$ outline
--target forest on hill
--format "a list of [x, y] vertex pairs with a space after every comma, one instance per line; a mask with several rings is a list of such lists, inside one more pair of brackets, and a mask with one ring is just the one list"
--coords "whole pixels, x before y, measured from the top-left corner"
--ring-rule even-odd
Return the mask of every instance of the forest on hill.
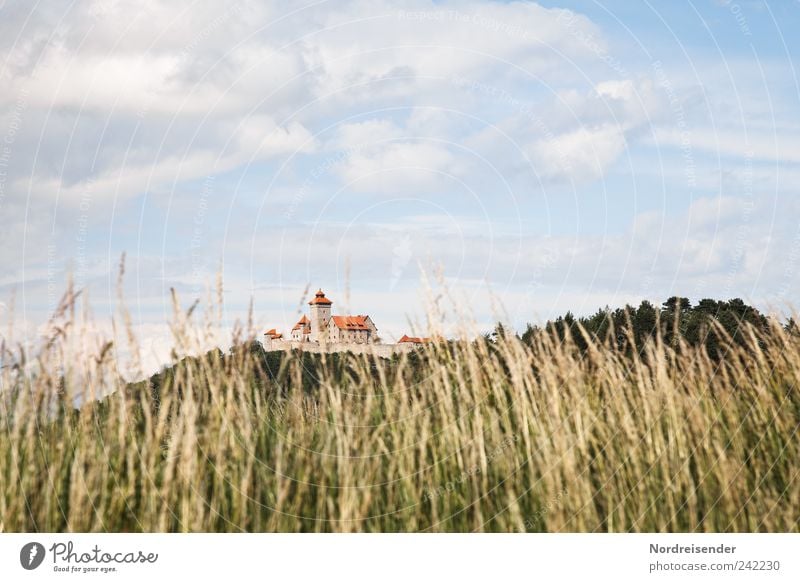
[[[540, 326], [528, 324], [523, 334], [512, 334], [529, 346], [542, 337], [553, 337], [563, 342], [568, 340], [584, 353], [591, 344], [601, 345], [629, 356], [636, 354], [646, 357], [646, 346], [657, 339], [677, 350], [681, 348], [703, 348], [711, 359], [716, 360], [724, 356], [724, 347], [736, 346], [747, 349], [754, 340], [760, 345], [778, 328], [796, 336], [800, 330], [792, 317], [781, 324], [738, 298], [727, 300], [702, 299], [695, 306], [688, 299], [672, 296], [657, 307], [645, 299], [637, 306], [600, 309], [591, 316], [575, 317], [570, 311]], [[223, 368], [227, 360], [236, 361], [244, 350], [249, 352], [254, 381], [259, 388], [280, 388], [291, 381], [310, 393], [316, 388], [323, 373], [338, 379], [352, 375], [351, 367], [352, 357], [346, 353], [317, 354], [296, 350], [292, 353], [266, 350], [261, 342], [252, 340], [232, 348], [227, 354], [217, 348], [199, 358], [189, 357], [152, 375], [146, 383], [157, 401], [164, 385], [173, 383], [178, 369], [197, 364], [201, 359], [210, 362], [217, 360]], [[423, 350], [407, 354], [409, 381], [416, 381], [415, 372], [424, 368], [423, 361], [431, 355]], [[493, 331], [474, 341], [486, 343], [490, 348], [510, 333], [501, 323]], [[374, 358], [387, 370], [394, 369], [403, 358], [397, 354], [390, 358]], [[378, 364], [373, 362], [371, 367], [377, 375]], [[453, 346], [455, 340], [442, 342]]]
[[[744, 346], [750, 342], [748, 330], [752, 329], [759, 335], [770, 335], [777, 325], [792, 333], [798, 333], [798, 326], [791, 316], [785, 323], [780, 324], [738, 298], [728, 300], [702, 299], [694, 306], [688, 298], [672, 296], [659, 307], [646, 300], [642, 301], [638, 307], [629, 305], [614, 309], [607, 307], [590, 316], [576, 317], [570, 312], [546, 323], [542, 326], [529, 325], [520, 338], [528, 344], [542, 333], [553, 333], [563, 340], [568, 334], [581, 349], [587, 349], [588, 337], [628, 352], [636, 349], [642, 351], [648, 340], [652, 341], [657, 338], [675, 347], [681, 344], [694, 347], [704, 346], [710, 357], [716, 359], [722, 356], [721, 347], [729, 337], [735, 345]], [[494, 335], [506, 333], [502, 326], [495, 330]]]

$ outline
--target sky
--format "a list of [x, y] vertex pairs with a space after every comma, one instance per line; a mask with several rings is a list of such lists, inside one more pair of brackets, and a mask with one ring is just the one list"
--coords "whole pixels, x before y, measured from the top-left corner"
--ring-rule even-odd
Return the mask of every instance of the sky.
[[40, 335], [70, 276], [103, 327], [119, 314], [118, 274], [125, 254], [124, 298], [150, 367], [164, 360], [170, 342], [171, 288], [183, 307], [206, 300], [221, 274], [225, 327], [246, 318], [252, 301], [254, 326], [288, 331], [318, 287], [334, 301], [333, 313], [370, 314], [385, 341], [426, 330], [432, 302], [451, 324], [462, 314], [488, 330], [498, 318], [519, 329], [569, 310], [580, 315], [647, 299], [661, 303], [669, 296], [741, 298], [773, 312], [800, 304], [800, 87], [794, 60], [800, 49], [800, 3], [792, 0], [677, 0], [540, 2], [446, 1], [159, 1], [0, 1], [0, 312], [22, 342]]

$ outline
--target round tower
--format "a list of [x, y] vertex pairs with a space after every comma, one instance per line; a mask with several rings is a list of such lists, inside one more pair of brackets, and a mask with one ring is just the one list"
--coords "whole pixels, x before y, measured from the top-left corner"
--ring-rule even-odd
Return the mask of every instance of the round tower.
[[327, 298], [320, 288], [315, 295], [314, 299], [310, 301], [311, 341], [316, 341], [321, 343], [327, 340], [327, 328], [331, 315], [331, 311], [332, 301]]

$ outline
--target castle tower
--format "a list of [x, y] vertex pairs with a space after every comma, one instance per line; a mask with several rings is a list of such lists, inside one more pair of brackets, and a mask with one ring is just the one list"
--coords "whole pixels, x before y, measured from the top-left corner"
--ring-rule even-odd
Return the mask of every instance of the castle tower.
[[326, 298], [323, 291], [319, 289], [314, 298], [309, 302], [310, 308], [311, 332], [311, 341], [316, 341], [321, 343], [327, 341], [327, 328], [331, 315], [331, 311], [332, 301]]

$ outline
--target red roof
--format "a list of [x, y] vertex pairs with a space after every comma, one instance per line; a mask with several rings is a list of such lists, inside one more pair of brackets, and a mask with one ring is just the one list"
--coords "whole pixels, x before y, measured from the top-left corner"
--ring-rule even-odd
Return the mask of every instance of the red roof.
[[282, 338], [282, 334], [278, 332], [274, 328], [265, 332], [264, 336], [268, 336], [272, 339], [277, 339]]
[[292, 331], [294, 331], [303, 327], [307, 326], [311, 323], [310, 322], [307, 317], [304, 314], [299, 321], [295, 325], [292, 329]]
[[321, 304], [322, 305], [331, 305], [332, 301], [326, 298], [324, 293], [320, 288], [316, 294], [315, 293], [315, 298], [310, 301], [309, 305]]
[[430, 340], [430, 338], [411, 337], [404, 334], [397, 343], [413, 343], [417, 344], [428, 343]]
[[370, 328], [367, 324], [366, 319], [369, 316], [360, 315], [356, 316], [332, 316], [331, 319], [336, 327], [345, 330], [370, 330]]

